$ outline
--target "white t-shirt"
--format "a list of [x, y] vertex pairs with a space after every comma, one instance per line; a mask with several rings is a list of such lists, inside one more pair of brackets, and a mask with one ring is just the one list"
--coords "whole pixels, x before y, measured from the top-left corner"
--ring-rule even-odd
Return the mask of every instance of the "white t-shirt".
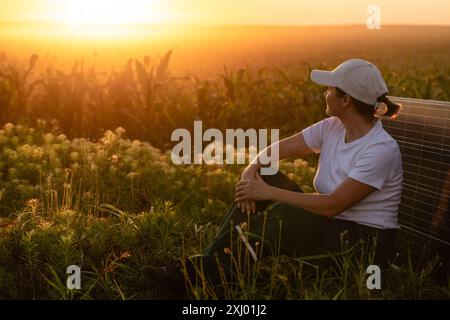
[[348, 177], [377, 188], [372, 193], [361, 201], [334, 218], [353, 221], [360, 224], [382, 229], [399, 229], [397, 214], [401, 198], [403, 174], [401, 154], [397, 142], [383, 129], [381, 121], [377, 119], [376, 123], [366, 135], [350, 142], [345, 144], [345, 129], [338, 117], [329, 117], [302, 130], [303, 136], [307, 145], [316, 153], [320, 153], [318, 168], [314, 181], [314, 187], [320, 194], [330, 194]]

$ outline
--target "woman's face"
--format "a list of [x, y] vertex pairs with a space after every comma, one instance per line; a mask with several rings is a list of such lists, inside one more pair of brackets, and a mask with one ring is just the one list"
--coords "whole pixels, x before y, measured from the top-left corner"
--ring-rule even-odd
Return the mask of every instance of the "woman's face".
[[326, 113], [327, 114], [331, 116], [338, 116], [341, 114], [342, 110], [342, 106], [343, 98], [339, 98], [336, 93], [336, 88], [334, 87], [327, 87], [327, 89], [325, 93], [324, 94], [326, 101], [327, 106]]

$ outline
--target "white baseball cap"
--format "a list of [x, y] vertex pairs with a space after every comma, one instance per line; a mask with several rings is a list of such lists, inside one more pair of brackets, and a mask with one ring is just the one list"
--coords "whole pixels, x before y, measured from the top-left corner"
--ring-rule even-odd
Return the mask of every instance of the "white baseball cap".
[[376, 66], [369, 62], [361, 59], [350, 59], [341, 64], [332, 71], [316, 70], [312, 70], [310, 77], [312, 81], [318, 84], [328, 86], [337, 87], [352, 97], [369, 105], [374, 105], [377, 103], [377, 99], [384, 94], [388, 93], [387, 87], [381, 73]]

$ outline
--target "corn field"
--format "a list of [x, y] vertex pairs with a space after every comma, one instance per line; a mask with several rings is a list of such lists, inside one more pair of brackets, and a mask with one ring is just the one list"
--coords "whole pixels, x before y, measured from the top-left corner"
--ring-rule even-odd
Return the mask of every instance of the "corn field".
[[[293, 67], [283, 65], [234, 67], [224, 66], [209, 78], [193, 75], [178, 75], [171, 72], [171, 60], [178, 51], [170, 49], [158, 59], [148, 56], [141, 59], [130, 59], [119, 68], [102, 69], [81, 59], [65, 70], [46, 64], [35, 53], [23, 64], [10, 61], [4, 54], [0, 58], [0, 299], [165, 299], [144, 280], [142, 271], [145, 266], [171, 264], [178, 258], [198, 253], [212, 240], [222, 218], [234, 200], [234, 186], [239, 180], [243, 165], [173, 165], [170, 155], [172, 131], [179, 128], [193, 129], [194, 120], [203, 120], [203, 126], [223, 131], [228, 128], [279, 128], [281, 139], [325, 117], [323, 90], [308, 79], [312, 68], [330, 68], [327, 63], [293, 63]], [[300, 259], [278, 256], [263, 260], [260, 279], [248, 276], [226, 292], [228, 299], [450, 299], [450, 284], [434, 283], [434, 270], [438, 261], [434, 260], [417, 267], [410, 263], [388, 271], [382, 292], [372, 292], [365, 287], [365, 269], [350, 263], [349, 257], [314, 257]], [[439, 53], [421, 52], [424, 63], [419, 66], [405, 65], [400, 73], [394, 57], [375, 61], [385, 77], [391, 95], [407, 97], [450, 101], [450, 55], [438, 54], [449, 51], [448, 45]], [[306, 192], [313, 192], [312, 180], [316, 171], [317, 157], [313, 155], [303, 159], [288, 159], [281, 162], [281, 169]], [[66, 286], [66, 267], [78, 264], [82, 270], [82, 290], [68, 290]], [[201, 288], [190, 288], [192, 299], [215, 299], [215, 293]]]

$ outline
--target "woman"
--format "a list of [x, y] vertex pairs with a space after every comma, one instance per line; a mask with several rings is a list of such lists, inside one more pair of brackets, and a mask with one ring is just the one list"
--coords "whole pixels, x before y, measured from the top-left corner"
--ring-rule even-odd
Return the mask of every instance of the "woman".
[[[343, 248], [343, 234], [346, 247], [357, 245], [363, 240], [375, 246], [375, 263], [384, 268], [392, 257], [396, 231], [399, 227], [397, 220], [397, 212], [401, 196], [403, 175], [401, 156], [397, 142], [382, 128], [380, 116], [394, 118], [401, 108], [386, 97], [388, 89], [379, 70], [370, 62], [358, 59], [350, 59], [331, 71], [312, 70], [311, 80], [327, 88], [325, 95], [329, 117], [304, 129], [299, 133], [278, 142], [279, 158], [298, 157], [311, 153], [320, 153], [319, 165], [314, 181], [315, 193], [305, 193], [292, 181], [279, 172], [272, 176], [260, 176], [260, 157], [271, 152], [272, 145], [262, 151], [243, 172], [241, 181], [236, 185], [236, 201], [223, 221], [216, 238], [202, 254], [190, 258], [186, 264], [187, 276], [195, 280], [199, 265], [210, 282], [216, 285], [223, 280], [223, 275], [232, 276], [236, 268], [246, 268], [246, 263], [237, 265], [236, 261], [247, 261], [254, 262], [264, 256], [280, 253], [292, 256], [309, 255], [327, 252], [340, 252]], [[185, 294], [185, 278], [178, 268], [150, 268], [147, 274], [152, 283], [160, 289], [177, 294]], [[237, 260], [235, 255], [243, 257]]]

